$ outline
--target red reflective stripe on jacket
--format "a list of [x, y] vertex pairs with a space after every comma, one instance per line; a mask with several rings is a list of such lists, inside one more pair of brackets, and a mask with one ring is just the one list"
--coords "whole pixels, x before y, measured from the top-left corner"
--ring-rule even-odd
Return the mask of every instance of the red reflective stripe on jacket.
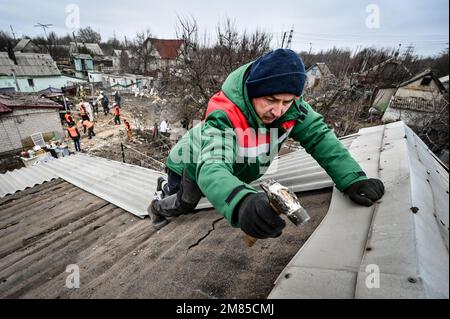
[[[264, 144], [270, 144], [271, 140], [269, 130], [265, 133], [255, 129], [251, 129], [246, 118], [240, 109], [220, 91], [217, 93], [210, 99], [206, 113], [205, 119], [212, 112], [216, 110], [221, 110], [225, 112], [235, 130], [239, 146], [247, 148], [250, 147], [255, 147]], [[291, 130], [296, 122], [294, 119], [283, 123], [280, 125], [287, 131]]]
[[280, 125], [287, 131], [291, 129], [296, 123], [296, 120], [292, 120], [285, 122]]
[[73, 127], [70, 127], [67, 129], [71, 137], [74, 138], [78, 137], [77, 129], [76, 126], [71, 126]]

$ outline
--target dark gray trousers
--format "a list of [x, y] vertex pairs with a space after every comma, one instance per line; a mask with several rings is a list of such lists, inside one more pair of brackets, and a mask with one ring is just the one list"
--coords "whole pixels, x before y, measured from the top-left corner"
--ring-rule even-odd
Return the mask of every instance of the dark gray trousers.
[[194, 212], [196, 207], [202, 196], [202, 193], [198, 186], [195, 182], [188, 178], [186, 173], [184, 172], [182, 177], [180, 181], [179, 190], [175, 194], [165, 197], [161, 200], [157, 201], [154, 205], [159, 214], [166, 217], [178, 216], [184, 214], [189, 214]]

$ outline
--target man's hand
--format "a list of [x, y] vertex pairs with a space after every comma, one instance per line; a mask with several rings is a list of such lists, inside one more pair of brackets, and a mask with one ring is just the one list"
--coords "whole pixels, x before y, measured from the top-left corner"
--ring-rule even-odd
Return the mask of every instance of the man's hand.
[[255, 238], [262, 239], [271, 237], [275, 238], [281, 235], [282, 229], [286, 226], [285, 222], [273, 209], [270, 205], [268, 198], [265, 193], [255, 193], [247, 196], [243, 199], [238, 211], [239, 215], [238, 215], [240, 227], [245, 233]]
[[382, 197], [384, 193], [384, 186], [380, 179], [369, 179], [356, 182], [345, 189], [344, 192], [349, 195], [350, 199], [358, 204], [366, 206], [370, 206]]

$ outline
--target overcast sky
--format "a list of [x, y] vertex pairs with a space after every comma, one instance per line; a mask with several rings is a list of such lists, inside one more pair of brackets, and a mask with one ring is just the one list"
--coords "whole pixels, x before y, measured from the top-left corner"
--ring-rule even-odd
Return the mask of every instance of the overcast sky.
[[292, 26], [294, 30], [291, 47], [295, 51], [317, 51], [335, 46], [348, 48], [355, 50], [358, 45], [396, 48], [400, 43], [404, 49], [410, 44], [414, 45], [416, 53], [424, 56], [435, 55], [448, 46], [449, 30], [449, 0], [338, 0], [204, 0], [146, 0], [97, 1], [89, 0], [72, 1], [50, 0], [31, 1], [19, 0], [0, 0], [0, 30], [11, 32], [11, 24], [17, 37], [43, 35], [42, 28], [35, 27], [35, 23], [54, 24], [47, 30], [63, 35], [76, 30], [76, 15], [79, 10], [79, 27], [90, 26], [101, 34], [103, 39], [107, 39], [115, 35], [120, 39], [133, 37], [137, 31], [142, 31], [148, 28], [156, 38], [175, 38], [177, 15], [195, 17], [202, 32], [206, 31], [213, 36], [218, 23], [229, 17], [234, 21], [238, 30], [246, 30], [252, 32], [258, 29], [271, 33], [273, 37], [272, 47], [280, 47], [284, 31], [288, 33]]

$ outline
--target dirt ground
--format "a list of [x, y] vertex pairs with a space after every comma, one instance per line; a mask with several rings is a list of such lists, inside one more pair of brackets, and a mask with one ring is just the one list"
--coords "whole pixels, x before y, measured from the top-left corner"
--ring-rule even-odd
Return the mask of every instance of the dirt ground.
[[[95, 124], [94, 131], [96, 136], [88, 140], [88, 134], [83, 132], [82, 126], [78, 123], [77, 124], [82, 137], [80, 142], [82, 151], [89, 154], [118, 161], [124, 161], [127, 163], [154, 169], [161, 170], [161, 165], [165, 160], [173, 144], [169, 138], [160, 137], [154, 140], [152, 130], [155, 122], [159, 124], [162, 119], [168, 119], [172, 128], [180, 127], [179, 121], [174, 114], [168, 115], [166, 106], [169, 103], [157, 97], [152, 98], [128, 96], [123, 96], [123, 101], [121, 107], [121, 125], [114, 125], [114, 117], [111, 110], [110, 114], [106, 115], [101, 112], [94, 118]], [[122, 120], [126, 119], [130, 122], [133, 133], [132, 139], [128, 141], [126, 130]], [[65, 138], [71, 152], [75, 151], [73, 143], [71, 139]], [[122, 143], [124, 147], [122, 153]]]

